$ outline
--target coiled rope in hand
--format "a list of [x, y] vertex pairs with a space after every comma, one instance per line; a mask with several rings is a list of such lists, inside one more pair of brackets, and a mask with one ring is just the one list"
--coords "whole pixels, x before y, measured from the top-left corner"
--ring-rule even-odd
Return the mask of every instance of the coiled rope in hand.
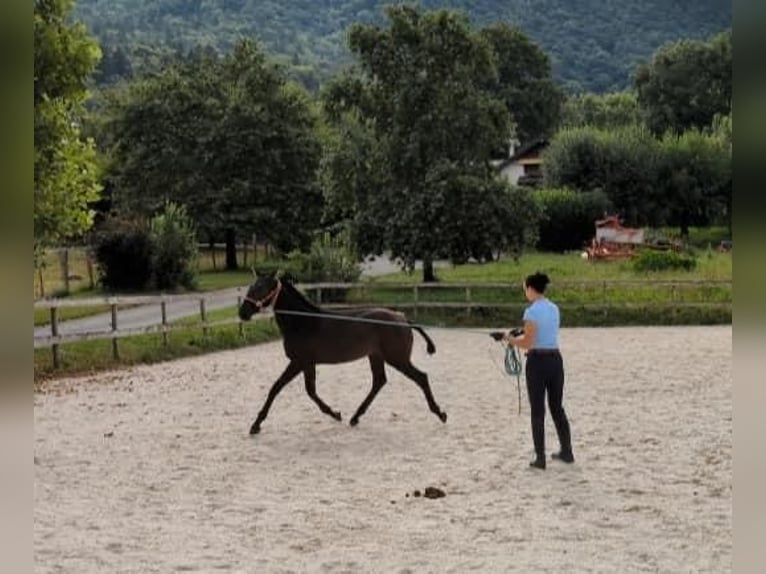
[[523, 368], [521, 359], [514, 345], [506, 344], [505, 357], [505, 361], [504, 361], [506, 373], [511, 376], [515, 376], [517, 382], [518, 404], [518, 411], [521, 415], [521, 401], [520, 380], [522, 369]]

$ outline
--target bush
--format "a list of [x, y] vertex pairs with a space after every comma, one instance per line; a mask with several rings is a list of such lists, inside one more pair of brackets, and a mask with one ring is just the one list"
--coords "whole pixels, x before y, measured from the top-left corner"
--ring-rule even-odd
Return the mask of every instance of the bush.
[[197, 240], [193, 223], [186, 211], [185, 207], [168, 202], [162, 212], [152, 218], [150, 225], [150, 235], [154, 245], [152, 265], [154, 286], [159, 289], [175, 289], [179, 287], [194, 288], [196, 277]]
[[[326, 232], [313, 242], [309, 253], [294, 251], [287, 255], [286, 271], [292, 274], [296, 280], [307, 283], [322, 282], [356, 282], [362, 273], [355, 253], [351, 246], [349, 233], [344, 231], [335, 235]], [[343, 302], [346, 298], [346, 289], [329, 289], [323, 290], [322, 302]]]
[[288, 254], [288, 270], [294, 275], [297, 280], [304, 282], [355, 282], [361, 274], [361, 269], [358, 263], [358, 259], [351, 245], [348, 233], [344, 231], [335, 235], [325, 232], [313, 242], [309, 253], [294, 251]]
[[695, 256], [691, 254], [685, 254], [672, 251], [660, 251], [646, 250], [640, 252], [631, 262], [634, 270], [639, 272], [654, 271], [679, 270], [693, 271], [696, 268], [697, 260]]
[[148, 222], [139, 218], [114, 217], [107, 220], [95, 235], [93, 247], [99, 270], [99, 280], [104, 289], [115, 291], [140, 291], [152, 288], [163, 289], [174, 289], [180, 286], [194, 288], [197, 242], [192, 223], [183, 207], [168, 203], [162, 212]]
[[595, 221], [611, 208], [610, 202], [604, 193], [598, 191], [582, 193], [566, 189], [547, 189], [535, 192], [535, 197], [542, 212], [542, 216], [539, 226], [537, 248], [542, 251], [562, 252], [572, 250], [580, 249], [592, 239], [595, 233]]
[[154, 245], [145, 221], [138, 219], [112, 218], [106, 221], [95, 235], [93, 249], [98, 264], [100, 284], [107, 290], [122, 290], [139, 291], [145, 289], [150, 285], [152, 277], [152, 264], [154, 253]]

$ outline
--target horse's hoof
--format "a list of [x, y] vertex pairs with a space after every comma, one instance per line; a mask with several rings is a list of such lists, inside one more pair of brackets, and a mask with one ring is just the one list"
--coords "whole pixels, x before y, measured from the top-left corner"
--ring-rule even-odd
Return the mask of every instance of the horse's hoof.
[[441, 412], [438, 416], [443, 423], [446, 423], [447, 419], [447, 415], [446, 412]]
[[249, 434], [252, 435], [258, 434], [260, 431], [260, 426], [255, 424], [253, 424], [250, 429]]
[[350, 426], [355, 426], [359, 423], [358, 418], [354, 417], [350, 420]]
[[336, 412], [332, 413], [332, 415], [333, 418], [338, 421], [342, 421], [342, 417], [340, 412]]

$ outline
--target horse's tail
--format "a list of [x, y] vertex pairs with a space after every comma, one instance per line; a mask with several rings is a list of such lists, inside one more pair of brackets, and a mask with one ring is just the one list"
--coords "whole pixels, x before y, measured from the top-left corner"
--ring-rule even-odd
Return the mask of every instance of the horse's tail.
[[425, 331], [419, 326], [415, 325], [408, 321], [412, 329], [420, 333], [422, 337], [426, 340], [427, 344], [427, 354], [433, 354], [436, 350], [435, 345]]

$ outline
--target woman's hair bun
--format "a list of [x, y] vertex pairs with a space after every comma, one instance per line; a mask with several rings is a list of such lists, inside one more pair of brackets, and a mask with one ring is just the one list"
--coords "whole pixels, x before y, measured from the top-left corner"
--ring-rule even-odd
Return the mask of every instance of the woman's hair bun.
[[531, 275], [527, 276], [525, 283], [528, 286], [532, 288], [539, 293], [544, 293], [546, 287], [550, 282], [549, 277], [545, 274], [539, 271]]

